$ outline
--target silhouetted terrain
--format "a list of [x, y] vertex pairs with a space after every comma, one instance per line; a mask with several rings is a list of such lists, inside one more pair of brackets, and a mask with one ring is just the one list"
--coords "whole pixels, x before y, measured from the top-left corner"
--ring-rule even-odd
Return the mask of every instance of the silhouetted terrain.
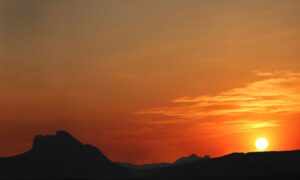
[[173, 179], [177, 180], [194, 179], [226, 179], [230, 180], [239, 179], [300, 179], [300, 151], [278, 152], [242, 153], [235, 153], [218, 158], [200, 158], [195, 155], [179, 159], [175, 163], [167, 164], [148, 165], [148, 167], [140, 168], [134, 165], [128, 164], [124, 164], [120, 165], [111, 161], [107, 158], [96, 148], [92, 146], [83, 144], [64, 131], [58, 131], [54, 136], [37, 136], [34, 140], [33, 146], [31, 150], [23, 154], [14, 157], [6, 158], [0, 158], [0, 179], [19, 179], [17, 178], [36, 179], [150, 179]]
[[300, 151], [291, 151], [289, 152], [275, 152], [243, 153], [235, 153], [222, 157], [193, 162], [172, 167], [163, 169], [154, 176], [160, 179], [202, 179], [200, 178], [209, 179], [300, 179]]
[[129, 163], [117, 163], [124, 167], [126, 167], [138, 169], [147, 169], [160, 168], [164, 168], [174, 166], [181, 164], [188, 163], [204, 159], [208, 159], [209, 157], [210, 156], [199, 157], [195, 154], [192, 154], [192, 155], [185, 157], [180, 158], [173, 163], [159, 163], [151, 164], [137, 165]]
[[128, 175], [125, 169], [118, 165], [112, 162], [107, 158], [96, 148], [90, 145], [84, 145], [74, 138], [69, 133], [62, 131], [58, 131], [55, 136], [36, 136], [31, 150], [23, 154], [9, 158], [0, 158], [0, 177], [3, 178], [47, 178], [57, 178], [74, 177], [79, 178], [86, 177], [84, 178], [101, 177], [101, 178], [108, 177], [124, 177]]

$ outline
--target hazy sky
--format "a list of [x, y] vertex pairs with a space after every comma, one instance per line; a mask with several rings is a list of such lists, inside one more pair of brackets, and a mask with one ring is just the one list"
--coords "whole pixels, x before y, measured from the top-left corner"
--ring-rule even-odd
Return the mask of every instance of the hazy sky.
[[294, 149], [300, 148], [299, 139], [300, 85], [300, 0], [167, 0], [88, 0], [0, 0], [0, 146], [0, 156], [14, 155], [30, 148], [33, 137], [37, 134], [52, 133], [59, 129], [66, 129], [84, 142], [96, 145], [114, 161], [127, 161], [141, 163], [164, 161], [172, 161], [181, 156], [191, 154], [218, 156], [235, 151], [254, 151], [253, 142], [258, 136], [267, 136], [271, 142], [270, 150]]

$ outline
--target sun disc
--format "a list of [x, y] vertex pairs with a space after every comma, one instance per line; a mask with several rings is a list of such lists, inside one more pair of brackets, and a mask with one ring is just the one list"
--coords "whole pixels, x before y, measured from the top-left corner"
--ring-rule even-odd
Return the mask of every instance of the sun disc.
[[268, 140], [265, 138], [258, 138], [255, 143], [255, 145], [257, 149], [257, 150], [262, 151], [266, 150], [268, 148], [269, 144]]

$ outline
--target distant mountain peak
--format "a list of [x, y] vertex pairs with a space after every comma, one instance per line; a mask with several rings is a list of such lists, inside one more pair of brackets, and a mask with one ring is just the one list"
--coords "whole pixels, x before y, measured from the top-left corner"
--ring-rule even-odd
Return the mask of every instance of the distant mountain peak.
[[58, 130], [56, 133], [56, 136], [59, 137], [66, 137], [70, 138], [75, 139], [71, 134], [66, 131], [62, 130]]
[[71, 135], [68, 132], [60, 130], [61, 131], [57, 131], [55, 135], [39, 135], [34, 138], [33, 145], [33, 150], [39, 150], [44, 149], [49, 151], [50, 150], [54, 148], [62, 148], [66, 149], [77, 148], [83, 145], [82, 144], [82, 143], [76, 139]]
[[186, 157], [183, 157], [175, 161], [175, 164], [180, 164], [192, 162], [197, 161], [203, 159], [208, 159], [209, 157], [210, 156], [199, 157], [199, 156], [195, 154], [192, 154]]
[[201, 158], [195, 154], [191, 154], [191, 155], [186, 158]]
[[0, 178], [5, 176], [10, 177], [83, 177], [106, 177], [127, 176], [127, 171], [122, 167], [108, 159], [97, 147], [90, 145], [83, 144], [75, 138], [68, 132], [60, 130], [53, 135], [39, 135], [34, 138], [32, 149], [25, 153], [11, 158], [6, 158], [4, 163], [1, 164], [1, 157], [0, 160]]

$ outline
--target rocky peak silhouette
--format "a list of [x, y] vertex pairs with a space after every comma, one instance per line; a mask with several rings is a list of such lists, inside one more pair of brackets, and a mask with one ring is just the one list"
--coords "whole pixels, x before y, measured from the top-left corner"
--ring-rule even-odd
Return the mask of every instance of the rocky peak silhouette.
[[0, 171], [3, 170], [2, 174], [6, 177], [36, 177], [34, 178], [51, 177], [55, 178], [58, 177], [97, 177], [126, 176], [126, 171], [120, 166], [111, 161], [97, 148], [93, 146], [83, 144], [67, 132], [65, 131], [57, 131], [55, 135], [39, 135], [34, 138], [33, 142], [32, 149], [25, 153], [11, 158], [6, 158], [2, 167], [0, 161]]
[[187, 163], [199, 160], [203, 159], [202, 158], [197, 156], [196, 154], [192, 154], [186, 157], [183, 157], [175, 161], [175, 164], [180, 164]]
[[69, 132], [63, 131], [57, 131], [55, 135], [44, 135], [46, 136], [39, 135], [34, 138], [32, 149], [34, 151], [48, 151], [63, 150], [67, 151], [68, 150], [72, 150], [80, 148], [82, 145], [82, 143], [80, 142], [68, 133]]

